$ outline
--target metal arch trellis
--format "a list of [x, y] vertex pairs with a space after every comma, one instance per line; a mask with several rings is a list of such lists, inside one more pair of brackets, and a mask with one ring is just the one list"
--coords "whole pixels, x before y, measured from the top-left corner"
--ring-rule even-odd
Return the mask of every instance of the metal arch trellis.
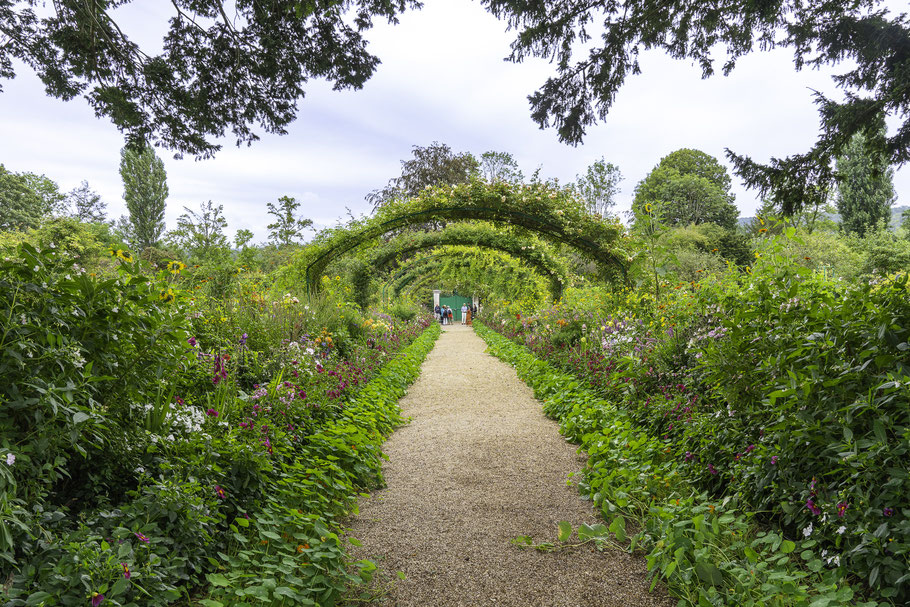
[[[413, 271], [414, 267], [413, 264], [409, 264], [399, 269], [395, 274], [394, 274], [386, 279], [383, 283], [383, 287], [381, 296], [384, 301], [385, 299], [388, 286], [394, 283], [406, 273]], [[443, 256], [443, 253], [438, 253], [420, 257], [419, 259], [414, 261], [414, 263], [422, 263], [429, 260]]]
[[[308, 297], [315, 288], [311, 273], [314, 267], [323, 269], [336, 258], [340, 257], [368, 240], [389, 232], [393, 229], [420, 222], [408, 220], [418, 217], [428, 218], [439, 217], [446, 219], [477, 219], [493, 221], [503, 221], [513, 217], [522, 218], [535, 224], [549, 229], [533, 230], [587, 253], [598, 262], [618, 268], [624, 280], [628, 279], [625, 265], [611, 253], [605, 251], [595, 243], [583, 237], [566, 235], [561, 227], [537, 216], [510, 209], [468, 206], [458, 206], [423, 210], [394, 217], [373, 227], [368, 227], [353, 237], [353, 242], [347, 246], [339, 246], [328, 249], [307, 265], [305, 276]], [[449, 211], [455, 216], [460, 213], [464, 216], [449, 217]], [[519, 228], [532, 229], [519, 223]], [[488, 212], [489, 216], [482, 214], [474, 215], [479, 212]], [[601, 258], [606, 253], [607, 259]]]
[[[531, 266], [540, 274], [548, 279], [550, 283], [550, 291], [553, 301], [558, 301], [561, 296], [566, 275], [554, 266], [558, 265], [551, 255], [536, 248], [525, 251], [525, 247], [529, 246], [534, 247], [535, 243], [527, 244], [523, 247], [519, 244], [509, 246], [489, 240], [476, 241], [466, 237], [462, 242], [460, 236], [452, 239], [443, 239], [438, 242], [429, 241], [425, 242], [413, 242], [381, 252], [372, 258], [369, 263], [357, 270], [363, 273], [373, 273], [384, 266], [398, 255], [420, 250], [432, 249], [444, 246], [467, 246], [497, 251], [523, 260]], [[383, 298], [386, 293], [383, 289]]]
[[[440, 258], [445, 256], [445, 253], [438, 253], [430, 255], [422, 256], [400, 269], [383, 283], [382, 297], [385, 301], [387, 289], [389, 285], [393, 285], [394, 296], [398, 296], [403, 286], [396, 284], [402, 277], [412, 273], [416, 274], [428, 269], [436, 269], [440, 264], [438, 262]], [[548, 274], [551, 284], [551, 294], [553, 294], [554, 284], [561, 285], [558, 281], [558, 276], [554, 274]], [[432, 261], [436, 261], [432, 268], [426, 268]], [[454, 260], [459, 265], [463, 265], [462, 260]], [[538, 274], [544, 274], [538, 270]], [[508, 251], [503, 253], [508, 255]]]
[[[416, 280], [433, 276], [433, 272], [437, 271], [442, 264], [438, 262], [431, 264], [427, 264], [423, 267], [413, 267], [407, 268], [408, 271], [396, 281], [389, 281], [397, 283], [393, 288], [396, 296], [409, 284]], [[466, 260], [456, 260], [456, 265], [463, 266], [470, 265]]]

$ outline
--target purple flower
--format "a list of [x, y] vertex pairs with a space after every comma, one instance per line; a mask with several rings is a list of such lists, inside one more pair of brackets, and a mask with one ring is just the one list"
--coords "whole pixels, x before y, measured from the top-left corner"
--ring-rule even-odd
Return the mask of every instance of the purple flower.
[[121, 565], [123, 569], [123, 577], [126, 579], [130, 579], [131, 575], [131, 573], [127, 564], [122, 562], [121, 561]]
[[837, 504], [837, 513], [839, 518], [843, 518], [845, 515], [846, 510], [848, 509], [849, 505], [847, 502], [841, 502]]
[[245, 346], [246, 342], [248, 338], [248, 334], [244, 333], [241, 337], [239, 343], [240, 347]]
[[755, 445], [753, 444], [751, 444], [747, 447], [746, 452], [747, 453], [748, 453], [755, 449]]
[[210, 409], [207, 409], [207, 414], [210, 416], [214, 417], [218, 417], [219, 413], [219, 412], [212, 408], [208, 408]]
[[817, 516], [822, 513], [821, 509], [816, 506], [813, 500], [810, 497], [806, 502], [806, 506], [812, 513]]
[[92, 607], [97, 607], [102, 604], [105, 600], [104, 595], [96, 592], [91, 596], [91, 603]]
[[226, 498], [226, 494], [222, 487], [219, 486], [221, 485], [215, 485], [214, 489], [215, 489], [216, 494], [219, 499], [224, 499]]
[[717, 475], [718, 473], [713, 464], [708, 464], [708, 468], [709, 472], [713, 475]]
[[146, 536], [141, 533], [137, 532], [134, 532], [134, 535], [141, 541], [145, 543], [149, 543], [150, 539]]
[[893, 509], [889, 507], [884, 507], [883, 510], [883, 515], [887, 517], [891, 517], [894, 513]]
[[187, 341], [189, 345], [194, 347], [197, 345], [197, 341], [195, 337], [190, 337]]
[[776, 455], [771, 457], [771, 464], [775, 466], [779, 458]]
[[694, 460], [694, 454], [691, 452], [687, 451], [685, 454], [685, 460], [687, 461], [691, 461], [693, 458]]

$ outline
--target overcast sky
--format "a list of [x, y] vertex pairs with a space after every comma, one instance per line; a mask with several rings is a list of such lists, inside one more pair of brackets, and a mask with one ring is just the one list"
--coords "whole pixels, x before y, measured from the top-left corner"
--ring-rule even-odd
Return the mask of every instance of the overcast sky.
[[[230, 140], [212, 160], [175, 159], [165, 150], [158, 150], [166, 165], [170, 193], [165, 221], [171, 229], [185, 206], [195, 209], [206, 199], [224, 205], [230, 237], [240, 228], [252, 229], [258, 242], [267, 239], [265, 204], [287, 194], [302, 201], [302, 212], [319, 226], [334, 225], [349, 207], [356, 216], [371, 211], [363, 196], [400, 174], [400, 161], [410, 157], [412, 146], [443, 142], [458, 152], [508, 151], [514, 156], [527, 176], [540, 166], [542, 176], [569, 181], [600, 157], [619, 166], [624, 176], [618, 211], [628, 210], [635, 186], [664, 155], [682, 147], [697, 148], [725, 162], [725, 147], [762, 161], [808, 150], [818, 135], [818, 115], [812, 100], [812, 89], [836, 95], [829, 71], [794, 71], [791, 50], [745, 56], [731, 76], [701, 80], [698, 67], [653, 53], [642, 56], [643, 75], [628, 78], [606, 122], [590, 128], [584, 144], [574, 148], [559, 143], [554, 130], [539, 130], [531, 120], [527, 99], [553, 71], [547, 62], [536, 60], [520, 64], [504, 62], [514, 35], [477, 4], [466, 0], [446, 0], [403, 15], [398, 26], [379, 25], [366, 35], [383, 65], [361, 91], [333, 92], [327, 83], [312, 82], [287, 136], [266, 135], [251, 147], [236, 148]], [[4, 92], [0, 94], [0, 162], [10, 170], [44, 173], [68, 192], [84, 179], [103, 196], [112, 219], [126, 213], [118, 169], [122, 135], [106, 120], [98, 120], [83, 99], [66, 102], [47, 97], [39, 80], [20, 64], [17, 79], [3, 82]], [[168, 3], [134, 3], [121, 18], [126, 32], [140, 41], [157, 39], [152, 23], [164, 24]], [[736, 201], [742, 216], [752, 216], [760, 201], [733, 176]], [[899, 204], [910, 204], [910, 168], [905, 166], [894, 175]], [[890, 0], [892, 8], [905, 3]]]

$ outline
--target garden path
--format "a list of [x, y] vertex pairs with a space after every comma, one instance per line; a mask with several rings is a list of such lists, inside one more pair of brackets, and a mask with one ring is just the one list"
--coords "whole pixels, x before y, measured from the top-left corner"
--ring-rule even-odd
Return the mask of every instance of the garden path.
[[[424, 363], [421, 375], [401, 402], [404, 415], [413, 418], [410, 424], [396, 431], [383, 446], [390, 459], [384, 467], [388, 487], [360, 500], [360, 514], [349, 521], [352, 535], [363, 543], [353, 556], [375, 560], [385, 579], [396, 580], [382, 605], [433, 607], [490, 605], [517, 606], [627, 607], [676, 605], [664, 596], [648, 593], [644, 560], [615, 549], [601, 553], [589, 546], [548, 554], [511, 545], [514, 536], [529, 535], [539, 542], [555, 540], [558, 520], [568, 520], [575, 526], [598, 522], [590, 504], [565, 482], [569, 473], [580, 469], [584, 459], [559, 435], [557, 423], [545, 418], [530, 389], [518, 379], [513, 368], [485, 353], [485, 343], [468, 327], [453, 325], [446, 328]], [[405, 573], [405, 580], [397, 580], [397, 571]]]

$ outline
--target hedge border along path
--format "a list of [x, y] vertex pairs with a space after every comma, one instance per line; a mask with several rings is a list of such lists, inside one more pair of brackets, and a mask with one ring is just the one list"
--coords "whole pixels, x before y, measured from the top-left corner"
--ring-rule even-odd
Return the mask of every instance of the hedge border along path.
[[[654, 584], [661, 579], [673, 595], [680, 597], [679, 607], [735, 605], [745, 607], [885, 607], [889, 604], [858, 600], [853, 588], [833, 571], [822, 568], [815, 539], [790, 540], [777, 531], [760, 529], [752, 519], [754, 513], [744, 512], [732, 497], [712, 501], [706, 493], [699, 494], [677, 471], [675, 460], [666, 457], [665, 444], [635, 427], [625, 412], [584, 387], [579, 379], [540, 360], [526, 348], [478, 323], [475, 327], [493, 355], [515, 367], [519, 377], [533, 389], [536, 397], [544, 400], [544, 413], [560, 422], [560, 431], [589, 455], [579, 490], [593, 500], [606, 519], [610, 520], [609, 532], [624, 528], [627, 517], [642, 529], [631, 538], [630, 549], [644, 548]], [[600, 525], [604, 537], [610, 536], [606, 527]]]
[[375, 560], [385, 579], [395, 582], [372, 590], [389, 594], [376, 602], [384, 605], [434, 607], [490, 605], [509, 606], [662, 607], [674, 604], [658, 594], [649, 594], [644, 561], [619, 550], [597, 551], [593, 542], [579, 548], [547, 553], [514, 545], [511, 540], [526, 535], [542, 542], [556, 537], [558, 521], [567, 520], [576, 525], [597, 522], [589, 502], [584, 502], [566, 482], [567, 474], [578, 470], [582, 461], [573, 447], [562, 439], [555, 424], [543, 416], [540, 404], [509, 366], [484, 353], [485, 343], [468, 327], [448, 326], [424, 364], [420, 378], [401, 402], [403, 414], [411, 416], [411, 424], [396, 431], [383, 447], [390, 458], [384, 469], [388, 487], [361, 501], [359, 515], [350, 522], [351, 533], [361, 544], [355, 554]]
[[[330, 607], [337, 604], [347, 587], [371, 580], [372, 563], [361, 561], [354, 563], [345, 550], [340, 519], [355, 511], [358, 491], [382, 485], [382, 443], [402, 422], [398, 402], [419, 375], [422, 363], [440, 335], [440, 327], [434, 323], [394, 356], [345, 406], [342, 414], [317, 433], [307, 437], [305, 451], [294, 461], [278, 463], [268, 482], [267, 501], [250, 519], [238, 518], [229, 526], [239, 546], [235, 555], [222, 555], [223, 563], [213, 563], [223, 572], [206, 575], [210, 586], [208, 598], [200, 598], [197, 603], [205, 607], [249, 607], [266, 604], [276, 607], [309, 606]], [[245, 549], [251, 545], [269, 545], [266, 554]]]

